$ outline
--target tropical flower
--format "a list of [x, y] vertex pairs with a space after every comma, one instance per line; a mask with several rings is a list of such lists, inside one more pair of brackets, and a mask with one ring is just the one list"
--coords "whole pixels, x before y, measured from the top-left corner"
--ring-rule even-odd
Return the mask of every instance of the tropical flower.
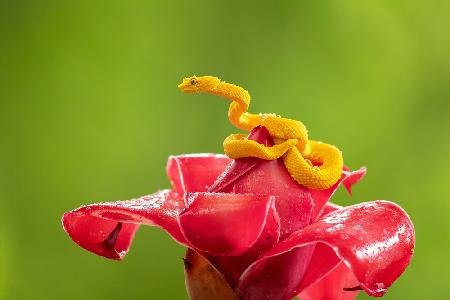
[[[193, 154], [169, 157], [167, 171], [173, 188], [131, 200], [93, 204], [81, 207], [64, 214], [62, 221], [65, 230], [78, 245], [92, 252], [110, 259], [121, 260], [127, 254], [135, 233], [141, 224], [161, 227], [177, 242], [189, 249], [185, 259], [187, 288], [192, 299], [290, 299], [298, 295], [302, 299], [354, 299], [360, 289], [372, 296], [382, 296], [396, 279], [403, 273], [413, 255], [414, 243], [414, 228], [407, 214], [395, 203], [384, 201], [365, 202], [346, 207], [340, 207], [328, 201], [341, 184], [351, 193], [351, 186], [359, 181], [366, 173], [365, 167], [355, 171], [343, 170], [341, 178], [334, 186], [325, 190], [307, 189], [293, 180], [281, 160], [264, 160], [257, 158], [240, 158], [233, 161], [224, 155], [208, 154]], [[264, 127], [257, 127], [247, 138], [268, 146], [273, 141]], [[193, 270], [200, 268], [205, 263], [214, 276]]]

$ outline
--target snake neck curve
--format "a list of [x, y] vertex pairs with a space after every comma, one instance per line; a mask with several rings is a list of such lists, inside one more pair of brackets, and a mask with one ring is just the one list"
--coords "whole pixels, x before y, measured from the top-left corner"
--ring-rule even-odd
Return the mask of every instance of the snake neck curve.
[[223, 97], [231, 101], [232, 101], [228, 111], [228, 117], [231, 123], [238, 128], [243, 130], [250, 131], [259, 124], [253, 120], [255, 116], [247, 113], [248, 108], [250, 104], [251, 97], [247, 90], [243, 88], [236, 85], [215, 79], [216, 80], [211, 80], [211, 84], [204, 85], [203, 92]]

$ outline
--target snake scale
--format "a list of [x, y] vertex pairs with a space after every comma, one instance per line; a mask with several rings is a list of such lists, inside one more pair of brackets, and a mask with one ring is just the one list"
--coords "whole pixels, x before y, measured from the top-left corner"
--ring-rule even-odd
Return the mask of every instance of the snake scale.
[[342, 151], [332, 145], [308, 139], [308, 131], [302, 122], [281, 117], [274, 114], [252, 114], [248, 112], [250, 101], [250, 94], [244, 89], [236, 85], [222, 81], [218, 77], [208, 76], [193, 76], [184, 79], [178, 87], [185, 93], [207, 93], [223, 97], [231, 101], [228, 112], [228, 117], [231, 123], [238, 128], [249, 132], [256, 127], [263, 126], [268, 130], [274, 142], [273, 146], [267, 147], [252, 140], [248, 140], [244, 134], [232, 134], [224, 140], [224, 151], [227, 156], [233, 159], [248, 157], [255, 157], [266, 160], [282, 159], [287, 170], [293, 179], [303, 186], [314, 189], [326, 189], [334, 185], [341, 177], [343, 165]]

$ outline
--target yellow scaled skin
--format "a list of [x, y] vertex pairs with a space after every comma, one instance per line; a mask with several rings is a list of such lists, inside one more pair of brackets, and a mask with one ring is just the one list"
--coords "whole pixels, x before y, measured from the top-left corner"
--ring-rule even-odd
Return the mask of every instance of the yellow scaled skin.
[[247, 157], [255, 157], [267, 160], [282, 158], [289, 173], [298, 183], [312, 189], [326, 189], [332, 186], [340, 179], [343, 166], [343, 159], [340, 150], [332, 145], [309, 140], [306, 127], [299, 121], [283, 118], [274, 114], [252, 114], [247, 112], [250, 102], [250, 95], [246, 90], [236, 85], [224, 82], [214, 76], [204, 76], [198, 77], [194, 76], [185, 79], [178, 87], [184, 92], [189, 93], [203, 92], [224, 97], [232, 101], [228, 111], [228, 118], [233, 125], [243, 130], [249, 131], [258, 126], [266, 127], [274, 141], [275, 145], [271, 147], [267, 147], [254, 141], [248, 140], [244, 134], [233, 134], [224, 139], [224, 153], [232, 159]]

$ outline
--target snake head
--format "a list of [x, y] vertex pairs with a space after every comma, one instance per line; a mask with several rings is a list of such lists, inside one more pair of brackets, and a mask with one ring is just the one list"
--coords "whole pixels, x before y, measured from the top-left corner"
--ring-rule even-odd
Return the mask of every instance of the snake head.
[[183, 79], [182, 83], [178, 85], [178, 88], [182, 91], [186, 93], [193, 93], [205, 91], [209, 90], [220, 82], [220, 79], [216, 77], [210, 76], [193, 76], [191, 77], [187, 77]]

